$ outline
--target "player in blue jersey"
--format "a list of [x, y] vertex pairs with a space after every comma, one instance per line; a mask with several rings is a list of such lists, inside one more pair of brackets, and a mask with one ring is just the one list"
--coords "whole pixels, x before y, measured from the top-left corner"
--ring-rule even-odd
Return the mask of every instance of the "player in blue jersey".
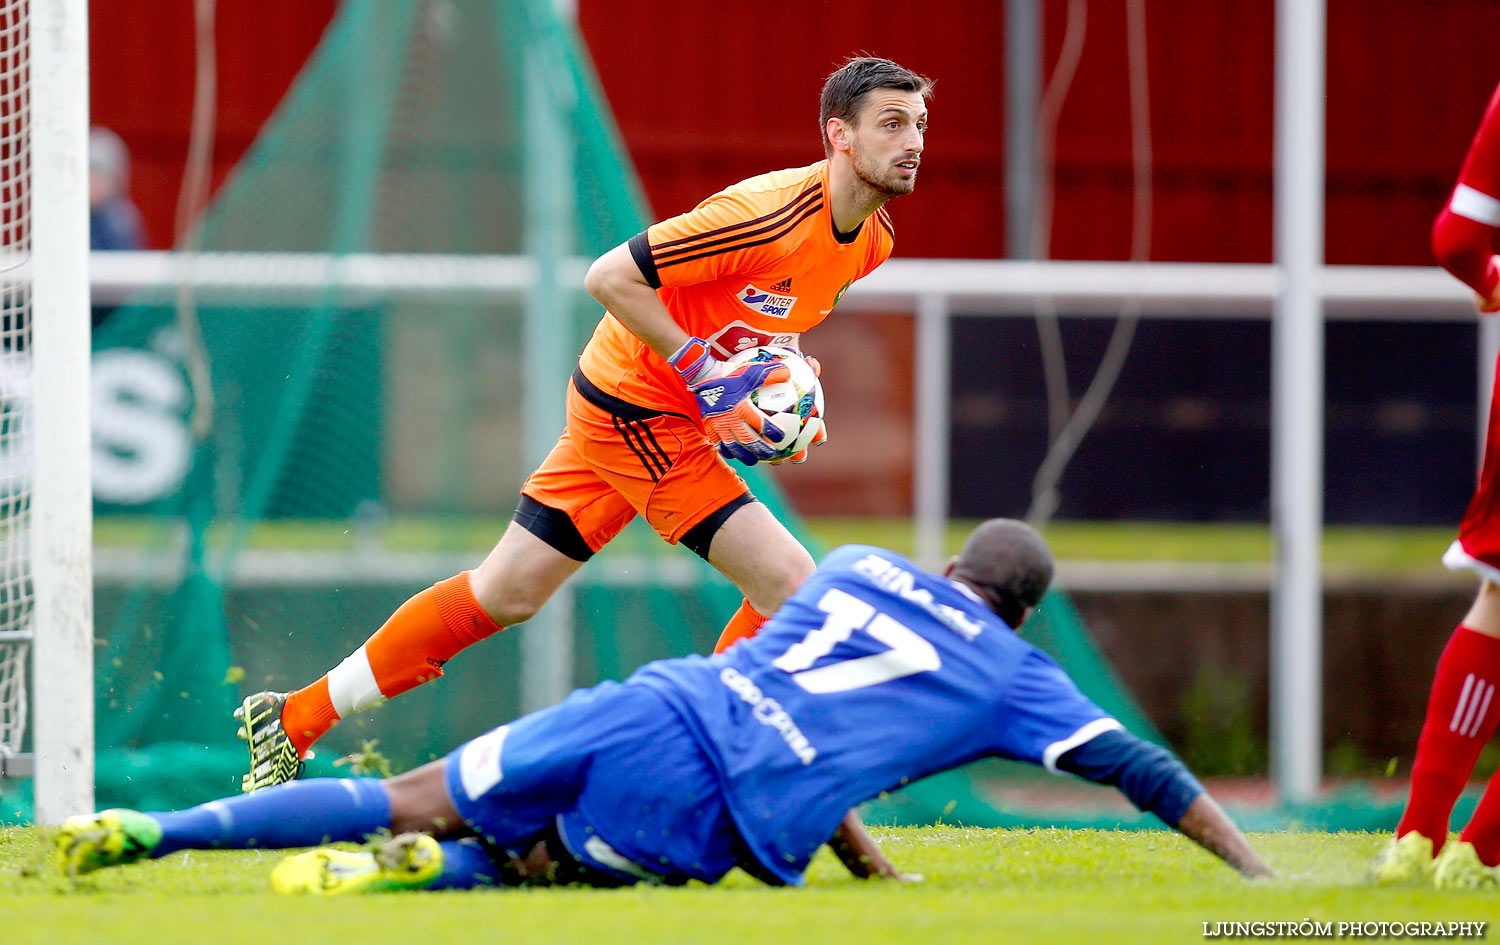
[[846, 546], [833, 551], [757, 635], [712, 658], [692, 657], [649, 663], [623, 683], [607, 682], [474, 739], [444, 759], [386, 781], [321, 779], [297, 782], [172, 813], [109, 811], [69, 819], [58, 835], [59, 861], [72, 874], [191, 848], [290, 847], [363, 839], [387, 830], [397, 835], [374, 850], [313, 849], [281, 861], [271, 878], [278, 891], [327, 893], [390, 888], [459, 888], [485, 884], [580, 882], [600, 886], [718, 880], [736, 866], [771, 884], [798, 884], [816, 848], [827, 842], [856, 876], [899, 875], [874, 848], [851, 839], [843, 818], [858, 803], [926, 775], [988, 755], [1021, 760], [1114, 786], [1249, 877], [1271, 873], [1231, 821], [1173, 755], [1131, 735], [1081, 693], [1056, 663], [1015, 634], [1051, 583], [1052, 558], [1040, 535], [1023, 523], [997, 518], [978, 527], [943, 575], [922, 572], [900, 555], [871, 546]]

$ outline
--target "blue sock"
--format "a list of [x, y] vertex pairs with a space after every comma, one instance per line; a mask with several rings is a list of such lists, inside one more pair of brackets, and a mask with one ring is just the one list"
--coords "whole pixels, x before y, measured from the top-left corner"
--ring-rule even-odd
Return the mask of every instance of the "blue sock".
[[426, 889], [431, 890], [454, 889], [468, 889], [477, 886], [491, 886], [499, 884], [499, 868], [488, 852], [479, 841], [472, 837], [456, 841], [444, 841], [440, 843], [443, 853], [443, 871]]
[[362, 841], [369, 835], [391, 826], [390, 799], [381, 781], [371, 779], [315, 779], [287, 783], [245, 795], [210, 802], [179, 812], [148, 813], [162, 826], [162, 838], [150, 855], [157, 858], [184, 849], [304, 847], [332, 841]]

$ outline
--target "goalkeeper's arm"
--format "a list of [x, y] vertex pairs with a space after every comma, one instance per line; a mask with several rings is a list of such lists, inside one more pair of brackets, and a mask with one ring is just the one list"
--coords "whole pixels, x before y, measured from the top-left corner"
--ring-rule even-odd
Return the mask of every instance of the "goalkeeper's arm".
[[1261, 877], [1274, 875], [1238, 829], [1196, 779], [1171, 752], [1119, 730], [1105, 732], [1059, 756], [1056, 767], [1097, 783], [1117, 786], [1140, 810], [1150, 811], [1248, 877]]
[[621, 244], [595, 260], [585, 277], [585, 290], [653, 351], [664, 359], [669, 358], [689, 341], [690, 336], [674, 319], [645, 277], [630, 251], [628, 244]]
[[741, 459], [749, 464], [772, 457], [787, 435], [746, 399], [751, 391], [765, 384], [785, 379], [787, 368], [777, 365], [744, 365], [728, 377], [703, 340], [692, 337], [676, 322], [648, 280], [627, 243], [619, 245], [594, 261], [585, 278], [585, 290], [653, 351], [670, 363], [697, 401], [704, 423], [704, 432], [718, 443], [736, 444], [745, 455]]

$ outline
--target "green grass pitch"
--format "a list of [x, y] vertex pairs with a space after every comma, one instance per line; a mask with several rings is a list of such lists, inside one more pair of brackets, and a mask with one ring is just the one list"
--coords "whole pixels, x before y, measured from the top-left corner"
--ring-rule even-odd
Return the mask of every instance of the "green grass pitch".
[[344, 945], [514, 942], [701, 945], [714, 942], [935, 945], [1008, 942], [1087, 943], [1205, 941], [1203, 923], [1265, 921], [1333, 923], [1344, 922], [1489, 920], [1499, 914], [1495, 890], [1444, 894], [1427, 887], [1377, 888], [1364, 882], [1365, 866], [1384, 838], [1368, 833], [1273, 833], [1250, 838], [1285, 878], [1248, 883], [1185, 840], [1169, 831], [984, 830], [958, 827], [874, 828], [875, 836], [902, 868], [923, 873], [926, 881], [910, 886], [854, 880], [824, 851], [814, 863], [805, 889], [769, 889], [736, 872], [718, 887], [492, 890], [457, 893], [398, 893], [324, 900], [282, 898], [270, 892], [266, 879], [279, 854], [267, 852], [182, 852], [160, 861], [91, 873], [72, 884], [56, 874], [24, 875], [22, 868], [42, 857], [38, 830], [0, 827], [0, 941], [17, 945], [101, 942], [114, 945], [322, 943]]

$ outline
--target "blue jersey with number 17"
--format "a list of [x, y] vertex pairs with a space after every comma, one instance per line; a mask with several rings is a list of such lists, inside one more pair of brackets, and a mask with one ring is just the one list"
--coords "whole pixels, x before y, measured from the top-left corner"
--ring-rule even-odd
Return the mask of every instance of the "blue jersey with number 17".
[[797, 884], [815, 849], [828, 841], [848, 810], [879, 793], [981, 757], [1000, 756], [1053, 767], [1060, 754], [1120, 725], [1085, 697], [1052, 659], [1019, 637], [967, 588], [944, 577], [922, 571], [897, 553], [869, 546], [843, 546], [826, 555], [816, 572], [755, 636], [708, 660], [700, 657], [651, 663], [630, 679], [660, 692], [684, 719], [717, 769], [734, 819], [750, 851], [777, 879]]

